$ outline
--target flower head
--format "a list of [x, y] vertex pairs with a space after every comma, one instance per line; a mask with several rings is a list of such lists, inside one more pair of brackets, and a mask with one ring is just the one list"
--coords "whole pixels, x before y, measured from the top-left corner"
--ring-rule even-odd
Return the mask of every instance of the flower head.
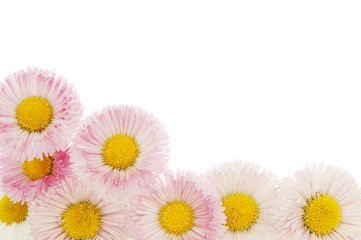
[[348, 240], [355, 239], [361, 235], [361, 191], [350, 174], [343, 170], [332, 166], [318, 165], [316, 164], [309, 168], [296, 172], [295, 179], [286, 177], [280, 185], [280, 193], [279, 204], [275, 212], [276, 222], [278, 223], [279, 233], [278, 239], [287, 239], [304, 240], [308, 239], [331, 240], [336, 240], [341, 239]]
[[101, 111], [95, 113], [84, 121], [74, 140], [72, 147], [73, 152], [74, 172], [83, 183], [90, 187], [95, 189], [97, 193], [110, 199], [116, 201], [125, 197], [135, 196], [136, 188], [143, 186], [151, 178], [154, 173], [162, 173], [166, 168], [168, 160], [168, 136], [165, 131], [163, 125], [150, 114], [146, 112], [141, 108], [123, 105], [119, 106], [107, 107]]
[[41, 158], [43, 154], [52, 154], [56, 151], [64, 149], [69, 142], [72, 135], [79, 124], [82, 114], [83, 109], [80, 103], [77, 95], [71, 86], [61, 76], [55, 77], [55, 74], [46, 70], [28, 68], [28, 70], [15, 73], [6, 77], [4, 82], [0, 83], [0, 145], [5, 153], [14, 158], [25, 160], [26, 158], [30, 159]]
[[242, 239], [246, 240], [259, 239], [268, 240], [273, 238], [274, 231], [271, 210], [277, 203], [274, 197], [276, 193], [276, 187], [278, 182], [276, 177], [270, 173], [262, 169], [258, 166], [248, 162], [238, 161], [224, 163], [207, 172], [206, 175], [216, 188], [220, 196], [221, 204], [225, 208], [224, 212], [226, 216], [226, 223], [227, 231], [224, 236], [223, 240], [235, 240]]
[[21, 202], [17, 202], [10, 198], [6, 195], [0, 192], [0, 239], [23, 240], [30, 240], [33, 238], [30, 236], [29, 213], [29, 207], [26, 202], [22, 203]]
[[26, 201], [31, 204], [40, 194], [44, 194], [49, 188], [55, 186], [71, 175], [71, 172], [69, 158], [69, 149], [62, 151], [58, 151], [50, 155], [43, 154], [43, 158], [35, 158], [30, 161], [27, 158], [24, 163], [21, 159], [14, 159], [9, 156], [4, 156], [0, 157], [0, 164], [1, 186], [14, 201]]
[[219, 198], [214, 188], [194, 173], [177, 171], [176, 173], [168, 172], [164, 173], [164, 179], [160, 177], [156, 179], [156, 184], [142, 192], [135, 201], [132, 202], [130, 215], [131, 221], [131, 232], [135, 240], [179, 240], [183, 239], [192, 240], [206, 239], [213, 240], [217, 240], [221, 238], [225, 230], [223, 224], [225, 219]]
[[113, 240], [124, 239], [128, 238], [125, 226], [126, 222], [126, 215], [123, 203], [111, 203], [99, 197], [92, 191], [86, 190], [82, 185], [72, 178], [69, 178], [56, 188], [52, 188], [46, 195], [39, 196], [33, 209], [33, 214], [30, 220], [32, 234], [35, 239], [43, 240], [48, 239], [64, 239], [81, 240], [85, 239], [89, 240], [106, 239]]

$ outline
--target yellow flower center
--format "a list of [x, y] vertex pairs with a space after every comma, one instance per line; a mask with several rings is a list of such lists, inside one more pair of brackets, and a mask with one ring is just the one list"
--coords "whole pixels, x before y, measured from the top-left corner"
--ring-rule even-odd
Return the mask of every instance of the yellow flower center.
[[242, 193], [236, 193], [234, 194], [230, 194], [222, 199], [222, 206], [225, 207], [224, 212], [226, 216], [226, 225], [229, 231], [245, 231], [250, 229], [252, 225], [256, 223], [259, 213], [259, 209], [258, 205], [254, 199], [250, 196]]
[[112, 136], [108, 139], [104, 145], [102, 152], [102, 156], [104, 161], [106, 165], [122, 170], [124, 170], [134, 165], [135, 162], [139, 155], [139, 147], [136, 142], [132, 137], [125, 135], [120, 134]]
[[304, 213], [303, 217], [304, 223], [307, 229], [312, 233], [323, 236], [331, 233], [337, 228], [341, 221], [341, 210], [337, 201], [332, 197], [326, 194], [320, 195], [322, 196], [312, 198], [307, 201], [307, 204], [304, 208]]
[[23, 169], [25, 174], [33, 181], [38, 180], [42, 178], [51, 174], [53, 166], [53, 162], [54, 160], [50, 155], [46, 156], [43, 152], [43, 159], [35, 158], [31, 161], [28, 161], [27, 158], [23, 164]]
[[96, 236], [96, 235], [101, 227], [101, 212], [99, 208], [88, 201], [80, 202], [72, 205], [66, 209], [62, 216], [62, 221], [61, 225], [65, 233], [71, 238], [77, 240], [87, 239]]
[[159, 221], [161, 226], [166, 232], [177, 235], [180, 235], [185, 233], [193, 227], [194, 223], [194, 214], [192, 208], [186, 203], [182, 201], [172, 201], [163, 206], [160, 210], [159, 215]]
[[26, 220], [26, 219], [28, 215], [28, 208], [27, 203], [22, 204], [19, 202], [13, 203], [10, 199], [10, 198], [5, 195], [0, 201], [0, 221], [3, 223], [7, 223], [5, 224], [10, 225], [14, 223], [20, 223]]
[[39, 132], [44, 130], [51, 122], [53, 118], [53, 109], [50, 103], [46, 99], [39, 97], [28, 97], [21, 102], [17, 107], [16, 112], [16, 118], [20, 127], [25, 130], [29, 132]]

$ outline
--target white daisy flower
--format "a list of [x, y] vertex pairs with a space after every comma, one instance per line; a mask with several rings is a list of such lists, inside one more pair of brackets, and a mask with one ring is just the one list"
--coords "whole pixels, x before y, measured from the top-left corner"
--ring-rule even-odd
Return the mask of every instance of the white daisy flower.
[[295, 175], [295, 179], [291, 178], [284, 179], [280, 186], [280, 198], [275, 214], [279, 230], [279, 235], [277, 239], [310, 240], [354, 240], [361, 236], [361, 192], [357, 184], [350, 174], [342, 169], [333, 166], [317, 165], [316, 164], [309, 168], [299, 171]]
[[228, 228], [222, 240], [248, 240], [261, 239], [263, 240], [274, 239], [274, 229], [272, 225], [273, 216], [271, 210], [277, 203], [274, 197], [276, 193], [276, 186], [278, 182], [276, 177], [270, 173], [251, 163], [240, 161], [235, 161], [224, 163], [207, 172], [206, 175], [210, 181], [214, 184], [222, 200], [222, 207], [225, 207], [224, 212], [226, 216], [226, 225]]
[[51, 154], [66, 147], [80, 122], [83, 111], [79, 98], [73, 87], [61, 76], [57, 76], [52, 72], [45, 70], [33, 68], [28, 68], [28, 71], [20, 71], [6, 77], [4, 81], [0, 83], [0, 146], [3, 152], [14, 158], [19, 158], [23, 163], [27, 159], [30, 161], [35, 158], [40, 158], [44, 155]]
[[31, 224], [31, 229], [34, 239], [41, 240], [51, 239], [72, 240], [102, 240], [100, 239], [112, 240], [127, 239], [128, 237], [126, 226], [126, 219], [127, 219], [125, 207], [122, 203], [111, 203], [99, 197], [92, 191], [86, 190], [79, 182], [72, 178], [68, 178], [59, 186], [48, 191], [48, 193], [39, 197], [36, 202], [33, 208], [33, 213], [30, 220]]
[[73, 141], [72, 150], [73, 157], [72, 157], [74, 173], [82, 183], [90, 188], [95, 189], [96, 193], [113, 201], [117, 201], [125, 198], [130, 199], [138, 192], [133, 190], [148, 185], [154, 174], [159, 174], [166, 170], [169, 157], [168, 136], [162, 124], [151, 114], [138, 107], [125, 105], [104, 107], [101, 111], [97, 111], [85, 119], [82, 124]]
[[30, 236], [29, 211], [29, 207], [27, 203], [15, 202], [15, 203], [6, 195], [0, 192], [0, 240], [30, 240], [34, 239]]
[[192, 172], [185, 172], [177, 170], [176, 172], [168, 171], [163, 174], [164, 178], [160, 177], [156, 179], [156, 184], [141, 192], [138, 197], [131, 203], [130, 210], [130, 223], [131, 235], [134, 240], [198, 240], [202, 239], [215, 240], [221, 239], [226, 228], [222, 225], [225, 219], [219, 198], [217, 193], [213, 186], [205, 181], [196, 174]]

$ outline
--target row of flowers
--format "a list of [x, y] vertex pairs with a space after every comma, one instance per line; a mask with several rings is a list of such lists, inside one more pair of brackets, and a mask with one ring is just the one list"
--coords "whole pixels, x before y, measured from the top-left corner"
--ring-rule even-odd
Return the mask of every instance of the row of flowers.
[[168, 136], [163, 125], [151, 114], [138, 107], [123, 105], [105, 107], [82, 120], [83, 108], [73, 87], [64, 78], [46, 70], [30, 69], [6, 77], [0, 85], [0, 239], [13, 240], [39, 239], [108, 240], [123, 240], [131, 238], [135, 240], [269, 240], [274, 239], [293, 240], [352, 240], [361, 238], [361, 191], [356, 181], [345, 170], [323, 164], [315, 164], [297, 172], [294, 176], [280, 180], [275, 175], [255, 164], [239, 160], [225, 162], [202, 174], [181, 170], [173, 171], [166, 169], [169, 159]]

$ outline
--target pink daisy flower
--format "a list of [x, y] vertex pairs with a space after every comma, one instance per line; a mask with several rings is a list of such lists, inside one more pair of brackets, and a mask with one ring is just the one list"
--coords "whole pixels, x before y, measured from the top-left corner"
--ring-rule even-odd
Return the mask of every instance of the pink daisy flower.
[[225, 218], [219, 197], [217, 193], [213, 187], [201, 179], [195, 173], [177, 171], [176, 173], [168, 172], [164, 173], [164, 178], [157, 178], [157, 183], [140, 194], [135, 201], [131, 202], [130, 213], [130, 226], [131, 234], [134, 240], [197, 240], [202, 239], [217, 240], [221, 239], [226, 229], [223, 225], [225, 222]]
[[32, 159], [42, 157], [43, 153], [47, 154], [51, 154], [59, 150], [64, 149], [69, 142], [72, 135], [80, 122], [83, 110], [78, 97], [72, 86], [68, 85], [67, 81], [60, 76], [56, 77], [54, 73], [44, 70], [33, 68], [29, 68], [28, 70], [15, 73], [6, 77], [4, 82], [0, 83], [0, 145], [5, 153], [24, 162], [26, 158]]
[[227, 230], [222, 240], [253, 240], [255, 239], [270, 240], [274, 239], [275, 230], [273, 226], [273, 216], [271, 211], [277, 204], [277, 199], [275, 199], [276, 189], [278, 182], [277, 178], [271, 173], [252, 163], [240, 161], [233, 161], [224, 163], [207, 172], [206, 175], [216, 188], [219, 194], [220, 205], [225, 208], [224, 212], [226, 216], [226, 224]]
[[126, 212], [124, 206], [120, 203], [111, 203], [99, 197], [92, 191], [88, 191], [78, 182], [75, 179], [69, 178], [56, 188], [52, 188], [46, 195], [40, 195], [32, 209], [33, 213], [30, 219], [31, 233], [34, 239], [41, 240], [53, 239], [66, 240], [101, 240], [99, 239], [113, 240], [128, 239], [125, 226], [126, 222]]
[[24, 203], [17, 202], [7, 196], [7, 195], [0, 191], [0, 240], [30, 240], [34, 239], [30, 235], [30, 225], [29, 220], [30, 212], [28, 204], [26, 202]]
[[357, 184], [350, 174], [342, 169], [331, 166], [319, 165], [316, 164], [309, 168], [299, 171], [295, 175], [295, 179], [291, 178], [285, 178], [279, 187], [280, 191], [280, 195], [275, 214], [279, 230], [279, 235], [276, 239], [285, 240], [291, 239], [296, 240], [353, 240], [358, 239], [361, 235], [361, 191]]
[[100, 195], [105, 196], [113, 201], [116, 201], [125, 197], [129, 198], [136, 193], [134, 189], [141, 187], [150, 179], [153, 174], [162, 173], [166, 168], [168, 161], [168, 136], [162, 124], [149, 113], [138, 107], [123, 105], [118, 106], [106, 107], [102, 111], [94, 113], [85, 120], [73, 141], [72, 149], [74, 165], [73, 164], [74, 172], [83, 183], [92, 188], [95, 188]]
[[23, 164], [22, 159], [15, 159], [9, 156], [2, 156], [0, 159], [0, 165], [1, 185], [2, 189], [7, 192], [9, 197], [16, 201], [21, 201], [23, 200], [32, 203], [35, 198], [47, 191], [50, 187], [55, 186], [63, 180], [71, 175], [71, 172], [69, 158], [69, 148], [64, 151], [58, 151], [50, 155], [45, 155], [44, 153], [41, 159], [36, 158], [31, 161], [26, 160]]

